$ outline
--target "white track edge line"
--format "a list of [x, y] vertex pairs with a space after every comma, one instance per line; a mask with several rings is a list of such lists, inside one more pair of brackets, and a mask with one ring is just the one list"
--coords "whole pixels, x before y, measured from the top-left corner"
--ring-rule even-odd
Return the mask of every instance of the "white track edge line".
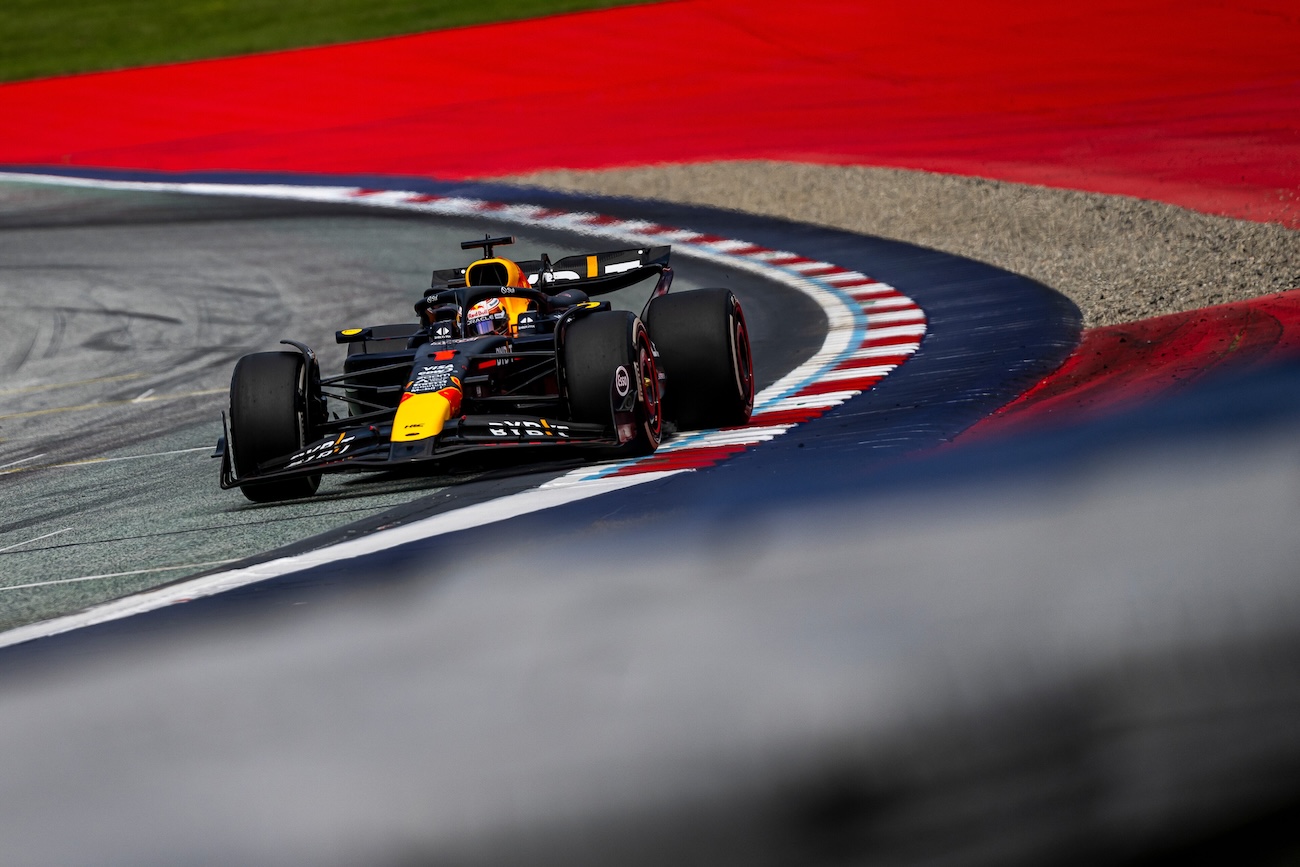
[[0, 648], [132, 616], [178, 603], [211, 596], [299, 571], [387, 550], [409, 542], [424, 540], [456, 531], [478, 527], [679, 474], [685, 470], [670, 470], [661, 472], [600, 479], [578, 487], [538, 487], [504, 497], [448, 511], [417, 521], [305, 553], [200, 577], [131, 595], [77, 613], [19, 627], [0, 634]]

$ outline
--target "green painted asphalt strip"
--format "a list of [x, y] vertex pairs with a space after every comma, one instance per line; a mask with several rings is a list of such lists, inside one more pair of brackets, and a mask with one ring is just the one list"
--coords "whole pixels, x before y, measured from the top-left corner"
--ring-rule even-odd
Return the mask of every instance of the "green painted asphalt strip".
[[61, 0], [57, 4], [38, 0], [7, 0], [0, 21], [0, 82], [54, 75], [116, 69], [331, 44], [626, 5], [628, 0], [391, 0], [379, 4], [362, 0], [282, 0], [271, 5], [260, 0], [224, 0], [217, 2], [150, 0]]

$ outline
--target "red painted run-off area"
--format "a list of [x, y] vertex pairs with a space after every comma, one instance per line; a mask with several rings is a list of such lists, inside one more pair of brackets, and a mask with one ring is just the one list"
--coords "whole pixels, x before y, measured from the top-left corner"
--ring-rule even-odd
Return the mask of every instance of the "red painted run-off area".
[[585, 168], [716, 159], [765, 158], [914, 168], [1155, 198], [1215, 213], [1300, 225], [1300, 5], [1294, 0], [1242, 2], [1096, 0], [1063, 4], [994, 0], [807, 0], [797, 3], [744, 0], [687, 0], [315, 49], [0, 86], [0, 163], [189, 170], [253, 170], [422, 175], [449, 178], [496, 175], [555, 167]]
[[1035, 429], [1046, 423], [1070, 423], [1182, 390], [1205, 376], [1226, 369], [1238, 370], [1300, 355], [1300, 289], [1257, 299], [1087, 331], [1079, 348], [1059, 370], [966, 433], [965, 438]]

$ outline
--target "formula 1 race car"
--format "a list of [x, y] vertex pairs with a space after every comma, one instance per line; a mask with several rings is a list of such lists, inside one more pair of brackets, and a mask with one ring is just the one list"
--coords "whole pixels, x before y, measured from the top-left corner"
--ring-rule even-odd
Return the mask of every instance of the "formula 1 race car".
[[[250, 500], [263, 502], [309, 496], [317, 490], [322, 473], [386, 469], [478, 451], [518, 449], [561, 450], [604, 459], [649, 455], [659, 446], [666, 422], [681, 430], [743, 425], [752, 411], [754, 388], [750, 345], [741, 306], [729, 289], [704, 289], [668, 294], [673, 275], [666, 246], [517, 262], [494, 255], [494, 247], [514, 243], [512, 236], [462, 242], [461, 249], [481, 248], [483, 256], [466, 267], [434, 271], [432, 285], [415, 305], [418, 322], [343, 329], [335, 339], [348, 347], [341, 374], [322, 378], [315, 353], [304, 344], [285, 339], [294, 350], [254, 353], [238, 360], [231, 382], [229, 416], [223, 415], [221, 488], [239, 487]], [[591, 299], [658, 275], [657, 283], [640, 316]]]

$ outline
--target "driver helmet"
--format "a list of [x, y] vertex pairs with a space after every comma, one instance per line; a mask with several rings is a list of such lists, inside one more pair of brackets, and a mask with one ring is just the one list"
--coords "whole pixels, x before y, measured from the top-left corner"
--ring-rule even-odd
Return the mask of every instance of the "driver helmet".
[[506, 309], [499, 298], [489, 298], [474, 304], [468, 312], [466, 334], [472, 336], [491, 334], [506, 334], [509, 328], [509, 320]]

